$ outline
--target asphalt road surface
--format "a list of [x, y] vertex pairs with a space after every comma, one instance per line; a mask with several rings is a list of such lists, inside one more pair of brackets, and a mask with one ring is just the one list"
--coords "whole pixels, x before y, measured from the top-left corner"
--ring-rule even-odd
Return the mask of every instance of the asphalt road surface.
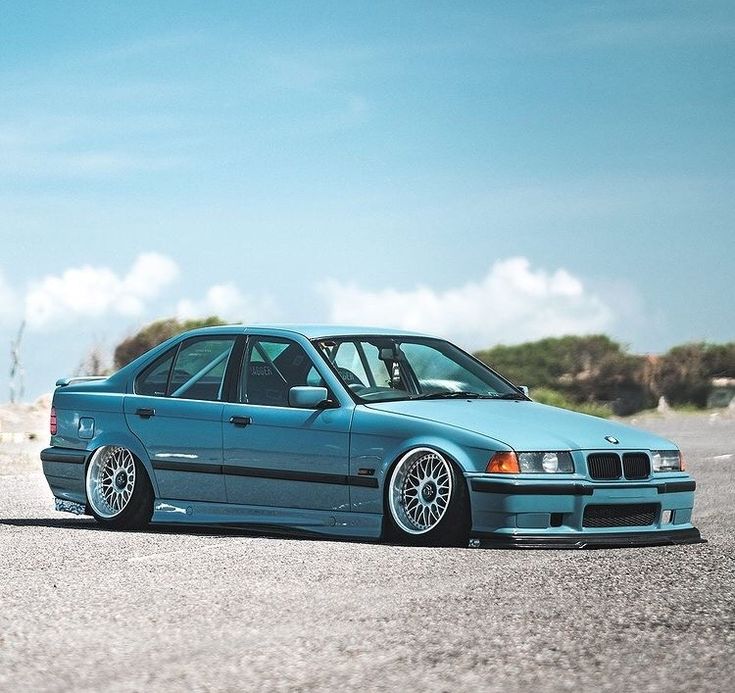
[[36, 456], [42, 441], [0, 443], [0, 690], [71, 691], [364, 689], [527, 691], [556, 690], [726, 691], [735, 685], [735, 416], [674, 415], [642, 418], [636, 424], [678, 440], [698, 483], [695, 521], [708, 543], [691, 546], [595, 550], [421, 549], [376, 544], [281, 538], [256, 534], [202, 531], [118, 533], [97, 529], [93, 521], [55, 512]]

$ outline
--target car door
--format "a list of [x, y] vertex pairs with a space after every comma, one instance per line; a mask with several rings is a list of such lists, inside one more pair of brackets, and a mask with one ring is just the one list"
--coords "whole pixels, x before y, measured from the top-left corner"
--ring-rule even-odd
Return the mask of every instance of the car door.
[[273, 507], [327, 510], [349, 510], [349, 436], [352, 408], [347, 406], [317, 409], [303, 409], [289, 406], [289, 389], [294, 386], [325, 385], [317, 367], [302, 345], [293, 340], [277, 337], [250, 336], [242, 361], [234, 402], [223, 405], [223, 455], [227, 497], [230, 503]]
[[229, 358], [236, 340], [235, 336], [222, 335], [191, 338], [181, 342], [144, 369], [135, 380], [134, 393], [125, 397], [124, 410], [128, 426], [144, 445], [152, 464], [161, 499], [226, 502], [226, 493], [222, 467], [222, 395], [224, 376]]

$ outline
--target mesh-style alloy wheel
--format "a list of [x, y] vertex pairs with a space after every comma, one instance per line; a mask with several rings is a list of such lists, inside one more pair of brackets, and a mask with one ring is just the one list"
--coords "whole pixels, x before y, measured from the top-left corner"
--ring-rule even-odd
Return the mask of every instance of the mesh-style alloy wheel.
[[402, 457], [396, 465], [391, 476], [388, 498], [392, 517], [399, 529], [410, 535], [419, 535], [428, 533], [438, 526], [447, 511], [451, 501], [453, 492], [453, 475], [450, 463], [439, 453], [428, 448], [419, 448], [411, 451]]
[[110, 519], [118, 515], [125, 510], [133, 494], [136, 478], [135, 462], [131, 453], [126, 448], [106, 446], [96, 451], [88, 467], [86, 478], [86, 485], [87, 495], [90, 505], [97, 515], [106, 519]]
[[118, 446], [103, 446], [94, 453], [87, 467], [85, 487], [88, 505], [96, 519], [103, 525], [118, 528], [132, 528], [145, 526], [151, 518], [153, 494], [147, 476], [129, 449]]

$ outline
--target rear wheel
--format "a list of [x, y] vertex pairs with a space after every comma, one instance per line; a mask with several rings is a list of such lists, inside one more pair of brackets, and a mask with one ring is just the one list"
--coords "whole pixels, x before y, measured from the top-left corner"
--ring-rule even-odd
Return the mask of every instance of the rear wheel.
[[117, 529], [133, 529], [145, 527], [151, 519], [153, 507], [153, 492], [150, 482], [142, 465], [128, 449], [120, 446], [103, 446], [94, 453], [87, 467], [85, 486], [88, 506], [96, 520], [104, 526]]
[[463, 476], [444, 455], [431, 448], [416, 448], [401, 456], [390, 475], [387, 491], [387, 508], [393, 535], [400, 540], [419, 544], [442, 545], [467, 545], [470, 524], [467, 492]]

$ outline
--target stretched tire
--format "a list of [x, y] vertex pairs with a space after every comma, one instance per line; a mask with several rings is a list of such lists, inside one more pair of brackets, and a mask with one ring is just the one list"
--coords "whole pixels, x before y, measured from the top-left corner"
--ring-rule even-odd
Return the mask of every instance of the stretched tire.
[[407, 543], [426, 545], [455, 546], [467, 546], [471, 521], [467, 488], [461, 472], [441, 453], [433, 449], [424, 447], [411, 450], [403, 455], [395, 465], [389, 477], [386, 492], [386, 515], [388, 522], [388, 536]]
[[104, 446], [95, 451], [87, 467], [85, 478], [85, 487], [88, 506], [96, 520], [103, 526], [115, 529], [138, 529], [147, 526], [151, 518], [153, 510], [153, 490], [145, 470], [142, 465], [128, 449], [120, 446]]

